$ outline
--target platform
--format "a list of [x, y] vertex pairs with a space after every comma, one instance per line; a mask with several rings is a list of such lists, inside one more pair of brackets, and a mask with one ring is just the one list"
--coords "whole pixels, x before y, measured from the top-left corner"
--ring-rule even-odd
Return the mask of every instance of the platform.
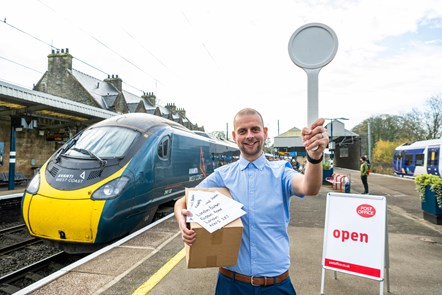
[[[186, 269], [181, 238], [174, 217], [170, 215], [162, 220], [127, 240], [84, 258], [69, 268], [65, 269], [44, 286], [33, 285], [16, 294], [181, 294], [213, 294], [217, 275], [217, 268], [197, 269]], [[442, 289], [440, 274], [442, 267], [442, 226], [433, 224], [423, 219], [419, 199], [412, 180], [371, 174], [369, 178], [370, 193], [387, 196], [390, 267], [390, 294], [439, 294]], [[329, 185], [323, 185], [320, 194], [314, 197], [293, 198], [291, 208], [291, 220], [288, 230], [291, 240], [291, 250], [292, 264], [290, 269], [291, 279], [299, 295], [320, 294], [322, 265], [321, 267], [324, 228], [326, 196], [332, 190]], [[372, 280], [338, 272], [336, 280], [332, 271], [326, 271], [325, 294], [379, 294], [379, 282]], [[339, 171], [352, 178], [352, 193], [363, 192], [358, 171]], [[383, 292], [387, 294], [386, 284]]]

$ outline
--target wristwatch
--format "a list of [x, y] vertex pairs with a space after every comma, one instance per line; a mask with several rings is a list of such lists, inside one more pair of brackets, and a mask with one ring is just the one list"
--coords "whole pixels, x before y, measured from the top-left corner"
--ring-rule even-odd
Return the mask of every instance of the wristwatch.
[[318, 159], [314, 159], [310, 157], [308, 153], [307, 154], [307, 160], [309, 163], [316, 164], [321, 163], [323, 159], [323, 155], [320, 155], [322, 156]]

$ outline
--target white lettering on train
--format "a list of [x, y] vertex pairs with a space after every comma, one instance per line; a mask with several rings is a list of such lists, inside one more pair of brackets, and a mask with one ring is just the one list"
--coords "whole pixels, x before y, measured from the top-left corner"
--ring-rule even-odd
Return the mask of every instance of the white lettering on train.
[[205, 177], [201, 174], [197, 174], [199, 175], [195, 175], [189, 176], [189, 181], [194, 181], [201, 180]]

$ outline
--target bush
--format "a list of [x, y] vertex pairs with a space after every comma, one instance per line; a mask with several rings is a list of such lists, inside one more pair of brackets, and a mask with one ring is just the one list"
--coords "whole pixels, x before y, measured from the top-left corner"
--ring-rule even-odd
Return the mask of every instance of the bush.
[[415, 178], [416, 188], [419, 194], [421, 201], [421, 202], [425, 202], [425, 190], [427, 186], [429, 186], [431, 191], [435, 193], [436, 198], [437, 202], [439, 208], [442, 209], [442, 180], [439, 176], [428, 174], [421, 174]]

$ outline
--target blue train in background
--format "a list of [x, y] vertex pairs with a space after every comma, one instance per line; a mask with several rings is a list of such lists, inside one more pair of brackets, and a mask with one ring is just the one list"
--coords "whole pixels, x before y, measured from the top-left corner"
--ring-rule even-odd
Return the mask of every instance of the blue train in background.
[[196, 133], [175, 122], [153, 115], [137, 113], [120, 115], [104, 120], [85, 129], [70, 139], [44, 164], [25, 190], [22, 202], [22, 212], [25, 223], [31, 235], [47, 240], [68, 253], [89, 253], [152, 222], [156, 213], [164, 206], [172, 207], [174, 201], [184, 195], [185, 188], [197, 185], [218, 166], [239, 159], [239, 150], [234, 143], [214, 139], [203, 133]]
[[397, 147], [394, 152], [393, 159], [393, 170], [396, 175], [407, 176], [411, 176], [413, 177], [422, 174], [431, 174], [439, 176], [442, 169], [441, 154], [440, 154], [442, 146], [442, 139], [432, 139], [434, 140], [417, 141], [410, 144], [407, 143]]

